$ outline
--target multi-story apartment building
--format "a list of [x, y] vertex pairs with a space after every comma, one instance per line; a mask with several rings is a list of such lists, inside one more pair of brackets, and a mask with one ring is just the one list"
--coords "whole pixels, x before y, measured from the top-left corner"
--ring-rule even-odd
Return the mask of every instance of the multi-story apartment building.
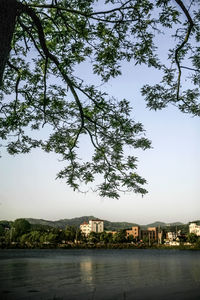
[[150, 227], [148, 228], [146, 229], [148, 230], [141, 230], [141, 240], [143, 240], [148, 239], [150, 243], [151, 242], [154, 242], [158, 240], [158, 228], [156, 227]]
[[148, 237], [150, 240], [151, 241], [157, 241], [158, 239], [158, 228], [156, 227], [148, 227], [147, 232], [148, 230]]
[[126, 235], [127, 239], [129, 236], [133, 236], [134, 239], [140, 239], [140, 227], [139, 226], [135, 226], [130, 230], [126, 230]]
[[89, 220], [89, 223], [85, 222], [80, 225], [80, 229], [83, 234], [85, 234], [85, 236], [88, 236], [90, 232], [94, 232], [99, 233], [104, 231], [104, 222], [101, 220]]
[[189, 233], [194, 233], [198, 236], [200, 236], [200, 226], [195, 223], [191, 223], [189, 226]]
[[139, 239], [144, 240], [142, 239], [148, 238], [150, 242], [151, 241], [157, 241], [158, 239], [158, 228], [156, 227], [148, 227], [148, 229], [146, 230], [140, 230], [140, 228], [139, 226], [135, 226], [130, 230], [126, 230], [126, 237], [128, 237], [132, 235], [134, 239]]
[[89, 223], [85, 222], [84, 222], [80, 225], [80, 229], [82, 233], [86, 236], [88, 236], [91, 231], [91, 227]]

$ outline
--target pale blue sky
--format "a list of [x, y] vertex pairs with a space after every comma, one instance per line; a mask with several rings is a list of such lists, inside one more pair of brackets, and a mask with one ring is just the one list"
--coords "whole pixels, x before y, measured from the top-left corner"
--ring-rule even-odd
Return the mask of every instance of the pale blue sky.
[[[139, 158], [138, 167], [138, 173], [147, 179], [148, 183], [147, 188], [149, 192], [145, 197], [131, 193], [122, 196], [119, 200], [100, 198], [97, 194], [90, 192], [86, 194], [74, 192], [63, 181], [55, 180], [56, 174], [62, 166], [55, 154], [47, 154], [39, 150], [33, 150], [31, 154], [25, 155], [10, 156], [3, 151], [3, 156], [0, 160], [0, 219], [6, 219], [13, 220], [20, 217], [29, 217], [55, 220], [65, 218], [71, 218], [86, 215], [93, 215], [100, 218], [115, 221], [128, 221], [143, 224], [159, 220], [167, 222], [179, 221], [186, 222], [196, 219], [200, 219], [200, 141], [199, 137], [200, 119], [182, 113], [172, 106], [165, 110], [156, 112], [146, 109], [144, 101], [139, 92], [142, 83], [159, 80], [157, 73], [147, 69], [136, 67], [130, 63], [123, 66], [124, 75], [108, 83], [104, 88], [119, 99], [124, 98], [129, 99], [133, 108], [133, 115], [136, 120], [142, 122], [146, 130], [147, 137], [152, 140], [153, 149], [144, 151], [132, 151]], [[79, 72], [81, 76], [87, 76], [84, 66]], [[88, 150], [82, 148], [83, 152]]]

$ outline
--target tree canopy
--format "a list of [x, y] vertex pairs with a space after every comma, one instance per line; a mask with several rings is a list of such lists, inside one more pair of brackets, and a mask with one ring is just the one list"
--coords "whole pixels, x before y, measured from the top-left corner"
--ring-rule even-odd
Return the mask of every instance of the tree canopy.
[[14, 230], [15, 236], [19, 236], [26, 233], [30, 231], [31, 226], [29, 222], [25, 219], [21, 219], [23, 218], [19, 219], [16, 219], [14, 222], [12, 228], [13, 226]]
[[[1, 84], [0, 99], [0, 138], [10, 154], [27, 153], [33, 148], [40, 147], [45, 151], [59, 153], [67, 166], [58, 174], [58, 178], [66, 178], [67, 184], [78, 190], [81, 182], [87, 184], [94, 182], [97, 175], [99, 184], [97, 186], [100, 196], [119, 198], [119, 191], [126, 190], [142, 194], [147, 192], [143, 186], [147, 181], [136, 173], [137, 159], [134, 155], [127, 155], [126, 147], [146, 149], [151, 148], [151, 143], [145, 136], [142, 124], [134, 121], [130, 118], [131, 108], [127, 99], [117, 100], [91, 84], [87, 84], [76, 76], [76, 69], [78, 65], [85, 62], [91, 65], [92, 72], [100, 76], [102, 82], [106, 82], [111, 78], [121, 75], [121, 62], [133, 60], [134, 64], [144, 64], [151, 68], [156, 68], [161, 74], [161, 82], [153, 86], [144, 85], [141, 91], [150, 109], [162, 109], [170, 103], [178, 107], [181, 111], [196, 116], [200, 115], [199, 93], [200, 73], [200, 48], [198, 44], [200, 37], [200, 12], [198, 6], [198, 1], [162, 0], [151, 1], [145, 0], [105, 0], [105, 2], [92, 0], [20, 0], [0, 0], [0, 80]], [[169, 29], [173, 42], [173, 49], [168, 49], [168, 59], [164, 62], [160, 60], [157, 42], [158, 36], [163, 34]], [[79, 148], [81, 136], [89, 139], [94, 150], [90, 160], [81, 159]], [[47, 139], [37, 138], [36, 132], [46, 127], [50, 133]], [[182, 78], [189, 80], [187, 85], [183, 85]]]

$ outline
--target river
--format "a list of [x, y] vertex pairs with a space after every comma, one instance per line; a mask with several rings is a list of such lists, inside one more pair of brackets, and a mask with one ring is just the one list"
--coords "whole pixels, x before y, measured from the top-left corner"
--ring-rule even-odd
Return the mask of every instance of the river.
[[152, 249], [120, 250], [64, 250], [60, 249], [50, 250], [29, 249], [25, 250], [20, 249], [16, 250], [11, 249], [9, 250], [0, 250], [0, 300], [13, 299], [13, 300], [22, 299], [45, 299], [59, 300], [66, 299], [87, 300], [128, 299], [139, 300], [148, 299], [177, 300], [181, 299], [196, 300], [200, 300], [200, 251], [178, 250], [156, 250]]

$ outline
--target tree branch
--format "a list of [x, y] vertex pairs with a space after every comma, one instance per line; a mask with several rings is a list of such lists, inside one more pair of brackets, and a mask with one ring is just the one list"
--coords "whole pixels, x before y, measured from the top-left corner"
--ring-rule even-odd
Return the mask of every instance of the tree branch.
[[24, 30], [26, 33], [27, 31], [28, 36], [29, 36], [38, 52], [41, 56], [44, 60], [45, 58], [43, 54], [38, 47], [35, 40], [33, 36], [29, 30], [29, 28], [23, 24], [19, 19], [18, 21], [20, 25]]
[[200, 72], [200, 70], [198, 69], [196, 69], [184, 66], [180, 66], [180, 68], [185, 69], [192, 70], [190, 71]]
[[178, 101], [179, 99], [180, 88], [181, 74], [181, 68], [180, 63], [178, 57], [179, 53], [184, 46], [187, 42], [189, 38], [191, 32], [194, 25], [193, 21], [188, 11], [181, 0], [175, 0], [176, 2], [180, 7], [184, 13], [188, 20], [189, 24], [186, 35], [184, 40], [181, 44], [175, 51], [175, 59], [178, 70], [177, 90], [177, 94], [176, 97]]
[[[90, 18], [95, 20], [104, 22], [113, 23], [124, 22], [122, 19], [113, 21], [114, 20], [108, 20], [97, 17], [94, 16], [96, 16], [104, 14], [105, 15], [110, 14], [117, 11], [118, 12], [123, 13], [120, 11], [131, 9], [133, 9], [133, 6], [126, 6], [128, 3], [132, 1], [133, 0], [129, 0], [123, 4], [119, 7], [104, 11], [99, 11], [90, 13], [86, 13], [82, 11], [68, 8], [57, 5], [49, 4], [45, 5], [30, 4], [29, 7], [36, 8], [52, 9], [56, 9], [58, 11], [63, 11], [68, 12], [73, 14], [77, 14], [87, 18]], [[127, 21], [126, 19], [125, 23]], [[129, 20], [132, 21], [134, 20]]]
[[45, 60], [44, 73], [43, 79], [44, 83], [44, 92], [43, 107], [44, 118], [44, 122], [42, 126], [43, 128], [46, 123], [46, 112], [47, 98], [47, 94], [46, 96], [47, 90], [47, 72], [48, 62], [48, 58], [47, 56]]
[[27, 13], [31, 18], [35, 25], [37, 29], [39, 39], [41, 47], [46, 57], [50, 59], [50, 60], [54, 62], [61, 74], [63, 78], [69, 87], [74, 98], [76, 102], [80, 112], [81, 120], [82, 127], [84, 127], [84, 115], [82, 105], [76, 92], [74, 88], [73, 82], [71, 80], [62, 69], [60, 63], [55, 55], [54, 55], [49, 51], [47, 47], [44, 33], [42, 25], [39, 18], [36, 14], [33, 9], [28, 6], [21, 3], [20, 2], [21, 6], [22, 12]]
[[45, 5], [41, 4], [42, 5], [34, 4], [30, 4], [29, 7], [36, 8], [40, 8], [53, 9], [65, 11], [70, 13], [77, 14], [87, 17], [90, 17], [95, 15], [104, 14], [108, 14], [112, 13], [116, 11], [124, 10], [128, 9], [133, 8], [132, 6], [124, 7], [126, 5], [133, 0], [129, 0], [123, 4], [119, 7], [109, 10], [104, 11], [100, 11], [91, 13], [84, 13], [83, 11], [71, 9], [64, 7], [56, 5], [49, 4]]
[[13, 35], [15, 27], [15, 22], [17, 14], [17, 1], [15, 0], [1, 0], [0, 3], [0, 43], [1, 41], [0, 48], [0, 88], [3, 84], [3, 76], [5, 68], [9, 55], [11, 48], [11, 42]]
[[18, 99], [18, 95], [19, 91], [18, 89], [21, 77], [20, 74], [20, 70], [15, 66], [8, 61], [7, 60], [7, 65], [12, 69], [14, 69], [17, 73], [18, 74], [15, 86], [15, 96], [16, 94], [15, 98], [14, 107], [14, 112], [16, 116], [16, 110]]

